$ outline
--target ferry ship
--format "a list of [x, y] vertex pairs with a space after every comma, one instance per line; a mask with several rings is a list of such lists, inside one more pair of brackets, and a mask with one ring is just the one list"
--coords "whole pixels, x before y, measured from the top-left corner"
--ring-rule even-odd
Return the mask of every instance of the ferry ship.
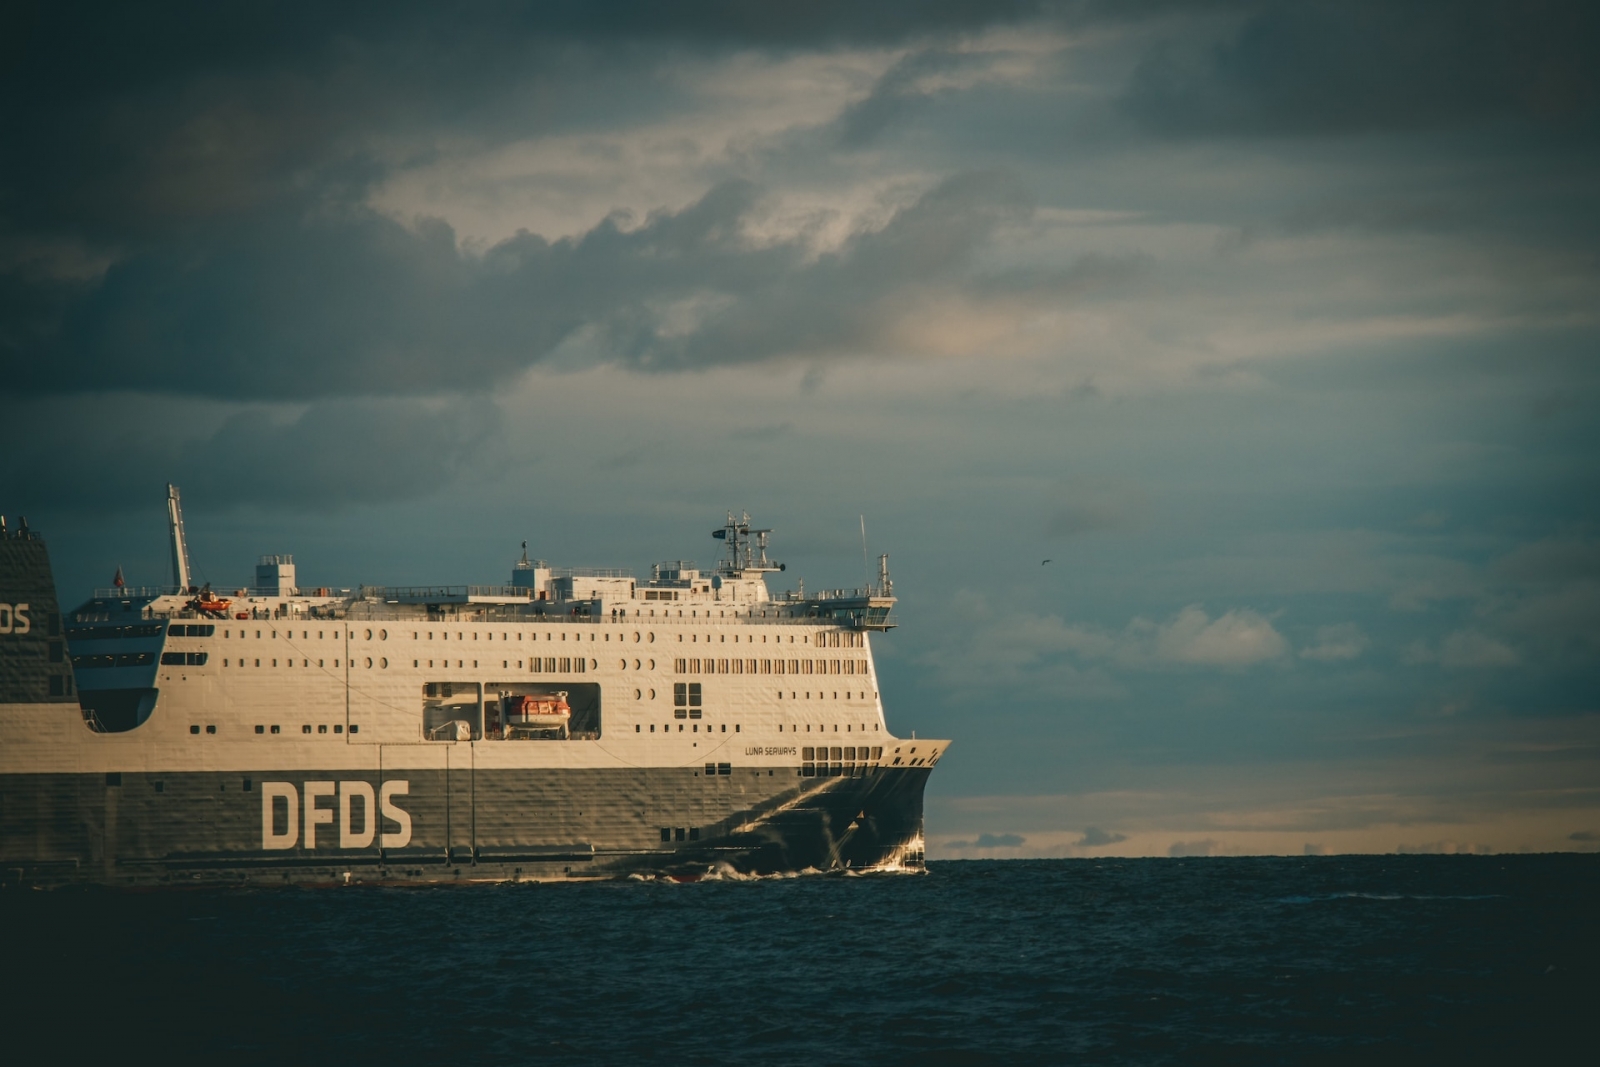
[[851, 590], [768, 592], [770, 532], [732, 514], [714, 534], [724, 551], [708, 572], [683, 559], [654, 565], [647, 579], [619, 569], [555, 568], [522, 552], [505, 584], [298, 589], [292, 555], [262, 556], [251, 587], [223, 594], [192, 585], [179, 493], [167, 487], [173, 587], [105, 587], [72, 611], [60, 612], [45, 542], [22, 521], [11, 531], [0, 518], [0, 883], [17, 886], [418, 883], [924, 870], [922, 815], [924, 784], [949, 742], [892, 736], [885, 719], [869, 639], [894, 627], [894, 597], [885, 554], [875, 584]]

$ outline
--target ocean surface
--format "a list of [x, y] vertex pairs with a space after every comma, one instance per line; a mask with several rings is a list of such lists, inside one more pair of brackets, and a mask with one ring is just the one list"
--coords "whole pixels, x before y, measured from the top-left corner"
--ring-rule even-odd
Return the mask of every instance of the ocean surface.
[[1593, 1062], [1600, 998], [1600, 855], [1551, 855], [936, 862], [925, 876], [807, 877], [760, 881], [640, 882], [393, 889], [6, 892], [0, 895], [6, 991], [0, 997], [0, 1042], [8, 1062], [448, 1064], [558, 1063], [1265, 1064]]

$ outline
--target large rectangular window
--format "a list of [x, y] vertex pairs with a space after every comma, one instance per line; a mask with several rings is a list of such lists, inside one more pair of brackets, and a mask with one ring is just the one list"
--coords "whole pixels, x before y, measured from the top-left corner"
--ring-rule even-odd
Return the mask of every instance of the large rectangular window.
[[674, 717], [680, 719], [702, 719], [702, 683], [695, 683], [674, 683]]

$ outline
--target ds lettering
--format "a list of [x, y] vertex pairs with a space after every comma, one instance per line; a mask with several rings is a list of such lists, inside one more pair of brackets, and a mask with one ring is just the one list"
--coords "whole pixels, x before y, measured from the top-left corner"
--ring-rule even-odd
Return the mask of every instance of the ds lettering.
[[[377, 796], [371, 783], [364, 781], [305, 781], [301, 791], [291, 782], [261, 782], [263, 850], [290, 850], [299, 844], [302, 824], [300, 814], [303, 809], [304, 849], [313, 850], [319, 846], [318, 826], [330, 827], [321, 839], [325, 842], [332, 836], [337, 813], [338, 848], [344, 849], [370, 848], [377, 834], [379, 809], [383, 819], [399, 828], [381, 833], [382, 848], [403, 848], [411, 841], [412, 829], [411, 814], [399, 807], [394, 798], [409, 794], [409, 780], [384, 781]], [[276, 815], [281, 809], [285, 814], [283, 833], [276, 832]], [[318, 800], [327, 800], [327, 806], [319, 805]]]
[[18, 603], [14, 604], [0, 603], [0, 634], [13, 634], [20, 635], [29, 633], [31, 629], [31, 622], [27, 614], [30, 608], [29, 603]]

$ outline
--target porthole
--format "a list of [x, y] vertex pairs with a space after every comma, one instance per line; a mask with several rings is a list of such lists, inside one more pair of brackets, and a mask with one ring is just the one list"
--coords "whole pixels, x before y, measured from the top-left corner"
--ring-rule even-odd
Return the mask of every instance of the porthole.
[[365, 632], [365, 640], [371, 640], [373, 636], [373, 633], [371, 629], [367, 629]]
[[648, 635], [648, 641], [652, 644], [654, 640], [654, 635], [652, 631]]
[[656, 692], [653, 688], [648, 691], [649, 693], [649, 699], [654, 700], [656, 697]]
[[637, 643], [641, 640], [639, 632], [634, 632], [632, 636], [635, 643]]
[[373, 665], [373, 659], [369, 657], [365, 659], [365, 666], [370, 669]]
[[651, 659], [647, 661], [648, 663], [649, 669], [654, 670], [656, 666], [656, 662], [652, 659]]
[[627, 666], [627, 661], [624, 659], [619, 661], [619, 669], [625, 670]]
[[388, 665], [386, 657], [379, 660], [381, 670], [382, 669], [386, 669]]
[[387, 633], [386, 629], [379, 629], [379, 636], [380, 640], [387, 640]]
[[642, 694], [641, 690], [637, 689], [635, 691], [635, 699], [638, 700], [642, 699]]

